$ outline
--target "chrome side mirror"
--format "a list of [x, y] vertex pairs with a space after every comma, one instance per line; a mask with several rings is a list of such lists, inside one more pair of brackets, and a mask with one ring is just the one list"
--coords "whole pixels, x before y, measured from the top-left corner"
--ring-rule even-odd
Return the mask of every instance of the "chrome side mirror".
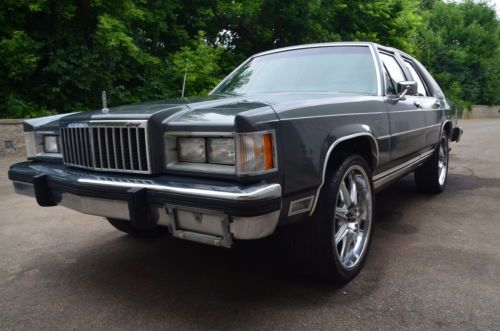
[[400, 99], [404, 99], [405, 95], [413, 95], [417, 94], [418, 90], [417, 83], [416, 81], [401, 81], [397, 83], [397, 93]]

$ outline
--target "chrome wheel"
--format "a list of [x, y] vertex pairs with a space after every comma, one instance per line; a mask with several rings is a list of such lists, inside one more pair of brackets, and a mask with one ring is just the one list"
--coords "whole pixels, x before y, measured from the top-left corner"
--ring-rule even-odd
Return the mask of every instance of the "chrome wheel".
[[438, 176], [439, 186], [443, 186], [445, 182], [447, 174], [448, 153], [448, 149], [445, 138], [444, 140], [443, 138], [442, 140], [439, 147], [438, 166]]
[[369, 179], [365, 171], [361, 166], [353, 165], [344, 173], [336, 200], [336, 207], [334, 219], [334, 245], [337, 256], [343, 267], [347, 269], [352, 269], [361, 261], [369, 240], [372, 218], [372, 197]]

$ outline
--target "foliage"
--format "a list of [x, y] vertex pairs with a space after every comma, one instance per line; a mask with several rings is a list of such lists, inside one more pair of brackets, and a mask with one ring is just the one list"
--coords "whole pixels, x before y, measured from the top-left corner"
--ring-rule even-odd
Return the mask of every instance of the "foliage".
[[273, 48], [305, 43], [347, 40], [368, 40], [395, 47], [417, 56], [432, 72], [445, 91], [462, 107], [475, 103], [499, 103], [500, 57], [499, 21], [489, 3], [467, 0], [457, 3], [438, 0], [215, 0], [166, 1], [124, 0], [47, 1], [43, 0], [2, 0], [0, 6], [0, 117], [29, 117], [53, 113], [99, 108], [101, 91], [107, 90], [111, 105], [180, 96], [184, 74], [187, 66], [186, 95], [206, 94], [233, 68], [251, 54]]
[[417, 55], [432, 73], [443, 89], [463, 107], [474, 103], [495, 104], [500, 103], [500, 95], [498, 91], [500, 87], [500, 55], [499, 51], [500, 41], [500, 26], [494, 10], [490, 8], [486, 2], [475, 3], [469, 0], [461, 3], [451, 3], [437, 2], [423, 16], [427, 22], [424, 29], [420, 31], [421, 40], [417, 51]]

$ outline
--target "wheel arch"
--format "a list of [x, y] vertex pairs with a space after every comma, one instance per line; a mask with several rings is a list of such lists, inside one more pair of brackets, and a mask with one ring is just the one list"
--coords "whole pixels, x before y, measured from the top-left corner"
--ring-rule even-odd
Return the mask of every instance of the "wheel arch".
[[451, 120], [445, 120], [442, 125], [441, 131], [440, 134], [440, 138], [439, 138], [440, 140], [443, 133], [444, 132], [446, 132], [446, 135], [451, 138], [453, 126], [453, 124]]
[[366, 131], [367, 132], [359, 132], [351, 134], [338, 138], [331, 144], [326, 153], [323, 164], [321, 182], [317, 190], [311, 210], [310, 215], [314, 213], [322, 188], [325, 182], [328, 168], [332, 165], [335, 159], [335, 155], [339, 155], [339, 153], [345, 152], [347, 153], [352, 152], [356, 154], [359, 154], [366, 159], [371, 169], [373, 170], [378, 166], [379, 158], [379, 150], [377, 141], [374, 135], [370, 132]]

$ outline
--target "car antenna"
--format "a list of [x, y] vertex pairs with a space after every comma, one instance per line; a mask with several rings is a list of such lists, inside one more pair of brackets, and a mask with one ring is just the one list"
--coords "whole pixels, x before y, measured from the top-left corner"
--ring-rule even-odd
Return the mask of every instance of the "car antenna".
[[187, 73], [189, 61], [189, 59], [186, 63], [185, 71], [184, 76], [182, 90], [181, 98], [184, 98], [185, 90], [186, 81], [187, 77]]

